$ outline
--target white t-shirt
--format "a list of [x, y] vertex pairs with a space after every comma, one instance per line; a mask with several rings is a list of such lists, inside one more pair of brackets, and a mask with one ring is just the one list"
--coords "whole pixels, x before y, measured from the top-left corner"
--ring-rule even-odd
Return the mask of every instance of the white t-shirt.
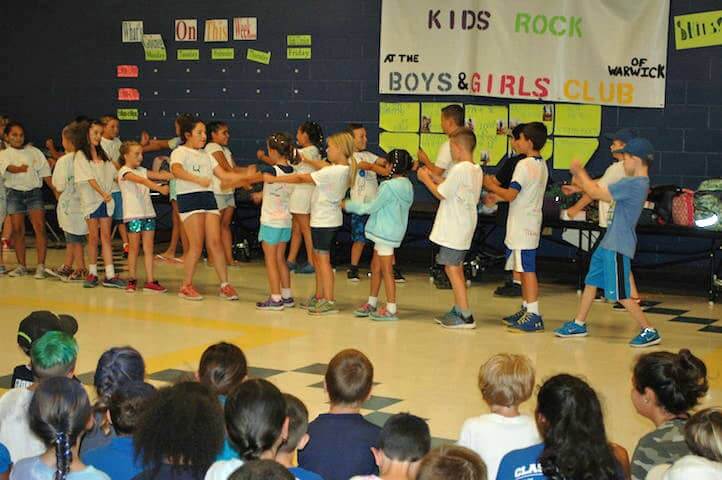
[[[111, 161], [101, 161], [97, 162], [87, 159], [83, 152], [79, 151], [75, 154], [74, 164], [75, 182], [78, 186], [78, 190], [80, 194], [83, 214], [86, 218], [96, 210], [103, 202], [103, 198], [96, 190], [92, 188], [88, 182], [90, 180], [95, 180], [104, 192], [110, 193], [117, 174], [115, 167]], [[114, 203], [112, 200], [106, 204], [108, 216], [112, 216], [114, 208]]]
[[443, 182], [438, 186], [438, 191], [444, 198], [440, 203], [429, 239], [438, 245], [457, 250], [464, 251], [470, 248], [477, 222], [477, 205], [480, 198], [483, 180], [483, 172], [481, 167], [470, 162], [465, 161], [453, 164], [447, 171], [447, 175]]
[[[292, 203], [300, 204], [305, 203], [307, 204], [315, 187], [310, 184], [294, 184], [292, 192]], [[321, 156], [317, 146], [311, 145], [298, 150], [298, 153], [305, 158], [313, 160], [321, 160]], [[295, 173], [312, 173], [316, 171], [314, 167], [303, 161], [294, 166]]]
[[[213, 171], [218, 165], [217, 161], [203, 149], [195, 149], [182, 145], [172, 151], [170, 158], [170, 165], [179, 164], [183, 167], [185, 171], [194, 175], [208, 178], [212, 180], [214, 176]], [[196, 192], [208, 191], [212, 191], [212, 187], [203, 187], [195, 183], [180, 179], [176, 179], [176, 191], [178, 195]]]
[[10, 453], [13, 464], [22, 459], [39, 455], [46, 451], [46, 445], [30, 430], [28, 409], [34, 393], [26, 388], [17, 388], [9, 391], [0, 398], [0, 443], [6, 446]]
[[58, 160], [53, 171], [52, 178], [53, 187], [60, 192], [56, 211], [58, 222], [63, 231], [75, 235], [84, 235], [88, 233], [87, 224], [84, 219], [80, 194], [75, 182], [74, 167], [75, 153], [67, 153]]
[[[607, 187], [617, 182], [626, 176], [624, 169], [623, 161], [615, 161], [615, 163], [611, 164], [606, 170], [603, 176], [598, 181], [599, 184]], [[606, 228], [608, 225], [608, 214], [611, 204], [600, 200], [598, 203], [599, 211], [599, 226]]]
[[123, 178], [129, 173], [148, 179], [147, 169], [143, 167], [132, 169], [127, 166], [122, 166], [118, 174], [118, 180], [123, 202], [123, 217], [124, 223], [135, 219], [154, 218], [156, 215], [150, 195], [150, 189], [146, 186]]
[[[292, 223], [292, 218], [289, 206], [290, 197], [293, 190], [293, 184], [277, 183], [263, 185], [263, 197], [261, 209], [260, 224], [276, 228], [290, 228]], [[278, 165], [272, 167], [275, 171], [275, 175], [279, 177], [291, 174], [294, 170], [289, 166], [287, 167], [288, 173], [284, 172]]]
[[450, 140], [446, 140], [441, 146], [438, 151], [435, 163], [434, 162], [435, 166], [444, 169], [443, 177], [446, 177], [450, 169], [454, 162], [451, 153]]
[[[378, 182], [377, 175], [374, 171], [368, 170], [363, 170], [358, 168], [355, 182], [350, 191], [350, 199], [356, 202], [369, 203], [376, 198], [378, 190]], [[379, 157], [371, 152], [367, 151], [355, 152], [353, 156], [354, 161], [358, 163], [365, 162], [375, 164]]]
[[233, 472], [234, 472], [243, 465], [243, 461], [239, 459], [232, 459], [230, 460], [217, 461], [213, 463], [206, 473], [205, 480], [227, 480]]
[[179, 146], [181, 145], [182, 141], [183, 140], [179, 137], [174, 137], [168, 140], [168, 146], [170, 150], [174, 150]]
[[519, 192], [517, 196], [509, 205], [509, 211], [505, 241], [505, 245], [512, 250], [532, 250], [538, 248], [540, 239], [542, 220], [542, 208], [548, 177], [548, 170], [545, 162], [542, 158], [528, 157], [519, 161], [514, 170], [511, 182], [510, 188], [516, 188]]
[[310, 226], [319, 228], [332, 227], [338, 227], [342, 225], [343, 221], [343, 216], [340, 203], [344, 198], [348, 188], [350, 168], [348, 165], [332, 165], [315, 171], [310, 174], [316, 186], [313, 192], [311, 207], [311, 213]]
[[[116, 163], [119, 163], [120, 153], [120, 148], [122, 144], [121, 139], [117, 137], [111, 140], [101, 136], [101, 141], [100, 146], [111, 160]], [[111, 193], [120, 191], [118, 183], [114, 182]]]
[[[226, 160], [232, 169], [235, 165], [230, 149], [214, 142], [210, 142], [205, 147], [205, 151], [212, 156], [214, 152], [222, 152]], [[215, 195], [223, 195], [234, 194], [234, 188], [224, 190], [221, 189], [221, 179], [214, 175], [213, 177], [212, 188]]]
[[[0, 152], [0, 172], [4, 177], [5, 187], [20, 191], [28, 191], [42, 187], [43, 182], [43, 178], [51, 176], [51, 171], [47, 160], [40, 150], [30, 145], [27, 145], [20, 149], [17, 149], [9, 146]], [[9, 166], [22, 166], [27, 164], [28, 170], [23, 173], [12, 173], [6, 171]]]
[[505, 417], [494, 413], [466, 419], [461, 430], [458, 445], [471, 449], [480, 455], [487, 467], [489, 479], [496, 479], [498, 468], [503, 457], [511, 451], [535, 445], [541, 442], [534, 419], [526, 415], [521, 415], [517, 417]]
[[648, 480], [718, 480], [722, 479], [722, 463], [713, 461], [696, 455], [687, 455], [678, 460], [672, 465], [667, 464], [659, 465], [651, 469], [646, 478]]

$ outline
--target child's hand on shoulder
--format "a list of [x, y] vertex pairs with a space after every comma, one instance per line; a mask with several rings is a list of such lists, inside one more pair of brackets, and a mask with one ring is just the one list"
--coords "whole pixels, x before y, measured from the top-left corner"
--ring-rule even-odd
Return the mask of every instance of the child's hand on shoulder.
[[371, 170], [373, 165], [372, 164], [365, 161], [362, 161], [358, 163], [358, 168], [361, 170]]
[[258, 149], [256, 155], [258, 160], [264, 161], [263, 160], [265, 156], [265, 151], [262, 149]]
[[271, 184], [275, 183], [275, 181], [276, 177], [274, 175], [266, 173], [264, 173], [263, 176], [263, 182], [266, 183]]

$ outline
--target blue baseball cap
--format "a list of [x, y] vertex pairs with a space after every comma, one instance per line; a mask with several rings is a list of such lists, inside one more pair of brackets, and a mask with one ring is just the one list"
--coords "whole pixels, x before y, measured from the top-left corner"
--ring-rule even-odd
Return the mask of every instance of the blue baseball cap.
[[653, 159], [654, 148], [650, 141], [641, 137], [636, 137], [627, 142], [625, 147], [613, 151], [613, 153], [627, 153], [633, 155], [651, 162]]
[[631, 140], [638, 137], [637, 130], [630, 128], [625, 128], [617, 131], [613, 133], [608, 133], [604, 135], [605, 138], [612, 141], [617, 140], [627, 143]]

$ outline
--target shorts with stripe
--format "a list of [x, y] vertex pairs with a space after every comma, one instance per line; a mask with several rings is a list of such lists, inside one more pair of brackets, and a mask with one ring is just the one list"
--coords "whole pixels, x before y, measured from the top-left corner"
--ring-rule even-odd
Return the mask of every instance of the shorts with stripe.
[[537, 249], [521, 250], [511, 250], [507, 248], [505, 251], [506, 264], [505, 265], [505, 270], [513, 271], [521, 273], [531, 273], [536, 272], [536, 263]]
[[585, 284], [604, 289], [605, 297], [609, 301], [617, 301], [631, 298], [630, 276], [631, 274], [631, 259], [623, 254], [600, 247], [598, 247], [594, 253], [591, 260], [589, 270], [585, 279]]

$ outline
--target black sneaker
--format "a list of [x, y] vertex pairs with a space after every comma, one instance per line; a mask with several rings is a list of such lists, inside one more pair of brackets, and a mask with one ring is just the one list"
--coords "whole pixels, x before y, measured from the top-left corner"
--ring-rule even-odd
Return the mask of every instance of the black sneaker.
[[403, 275], [398, 267], [394, 266], [393, 269], [395, 283], [405, 283], [406, 281], [405, 277]]
[[347, 279], [350, 281], [355, 282], [359, 282], [360, 280], [359, 274], [358, 267], [351, 266], [348, 270], [347, 273]]
[[521, 297], [522, 293], [521, 285], [513, 282], [507, 282], [507, 283], [497, 288], [494, 292], [494, 296], [501, 297]]
[[[606, 298], [604, 296], [604, 291], [601, 289], [597, 289], [597, 291], [595, 297], [594, 302], [606, 302]], [[620, 308], [624, 308], [623, 306]]]

